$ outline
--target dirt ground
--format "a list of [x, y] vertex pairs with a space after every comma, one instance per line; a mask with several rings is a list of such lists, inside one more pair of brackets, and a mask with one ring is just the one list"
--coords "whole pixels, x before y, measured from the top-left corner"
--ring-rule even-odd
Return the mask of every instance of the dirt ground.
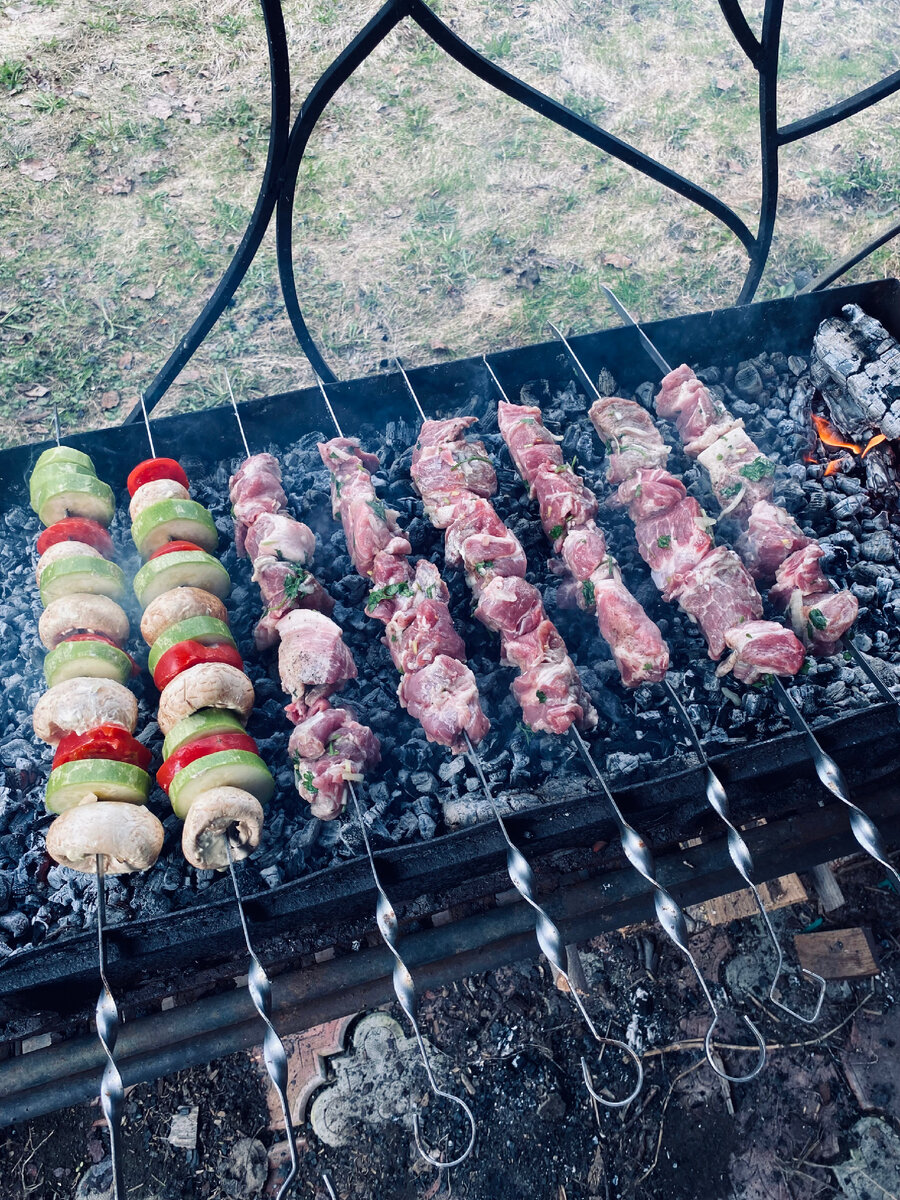
[[[647, 1077], [640, 1098], [621, 1113], [593, 1107], [582, 1084], [578, 1059], [587, 1053], [595, 1084], [624, 1094], [626, 1077], [612, 1060], [599, 1061], [567, 997], [553, 987], [546, 964], [536, 960], [473, 978], [422, 998], [421, 1015], [425, 1035], [451, 1058], [453, 1089], [469, 1099], [479, 1126], [474, 1155], [458, 1169], [439, 1173], [418, 1160], [409, 1130], [398, 1123], [352, 1125], [350, 1143], [336, 1150], [322, 1144], [308, 1122], [298, 1130], [301, 1168], [290, 1195], [326, 1200], [325, 1171], [338, 1197], [431, 1200], [455, 1196], [478, 1200], [627, 1200], [806, 1200], [834, 1196], [886, 1200], [895, 1194], [881, 1171], [900, 1164], [896, 1142], [860, 1191], [855, 1129], [864, 1113], [874, 1114], [890, 1138], [900, 1125], [900, 1088], [895, 1039], [900, 1036], [897, 898], [884, 887], [878, 868], [856, 858], [843, 863], [837, 875], [848, 904], [823, 918], [808, 878], [810, 900], [774, 914], [786, 945], [803, 928], [868, 928], [879, 959], [879, 976], [829, 984], [825, 1007], [814, 1027], [794, 1022], [765, 1000], [772, 965], [755, 918], [697, 931], [692, 938], [707, 974], [740, 995], [742, 986], [752, 990], [741, 1006], [758, 1022], [770, 1051], [767, 1066], [752, 1083], [730, 1086], [714, 1077], [697, 1046], [704, 1027], [696, 986], [684, 959], [649, 925], [597, 940], [581, 950], [595, 1018], [614, 1035], [622, 1032], [616, 1014], [633, 1008]], [[126, 1107], [126, 1187], [132, 1200], [164, 1200], [273, 1195], [283, 1177], [284, 1135], [271, 1127], [257, 1055], [242, 1054], [130, 1090]], [[83, 1106], [10, 1130], [0, 1153], [3, 1200], [100, 1200], [108, 1163], [106, 1135], [97, 1106]], [[174, 1115], [198, 1107], [197, 1149], [185, 1150], [168, 1143]], [[733, 1071], [747, 1070], [748, 1057], [721, 1052]], [[802, 1009], [814, 993], [807, 988], [789, 997]], [[424, 1135], [439, 1144], [440, 1133], [424, 1118]], [[737, 1033], [737, 1024], [723, 1029], [723, 1045]]]

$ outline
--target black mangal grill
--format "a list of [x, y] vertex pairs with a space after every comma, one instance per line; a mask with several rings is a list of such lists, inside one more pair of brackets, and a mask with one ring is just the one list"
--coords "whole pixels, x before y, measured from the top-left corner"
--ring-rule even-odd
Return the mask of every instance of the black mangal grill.
[[[292, 508], [318, 535], [317, 567], [339, 602], [337, 614], [360, 669], [348, 699], [384, 740], [384, 763], [362, 786], [380, 873], [393, 901], [405, 903], [404, 957], [425, 987], [535, 953], [534, 919], [523, 903], [497, 906], [494, 896], [507, 890], [505, 845], [466, 769], [432, 745], [396, 704], [394, 669], [361, 605], [366, 586], [352, 571], [340, 530], [331, 519], [326, 476], [314, 444], [332, 432], [317, 389], [307, 389], [241, 405], [252, 450], [271, 449], [280, 459]], [[42, 686], [31, 554], [37, 523], [27, 509], [27, 476], [42, 446], [26, 446], [0, 454], [0, 506], [4, 514], [3, 643], [18, 650], [4, 665], [2, 758], [6, 789], [0, 816], [0, 897], [6, 909], [0, 1002], [5, 1042], [50, 1031], [69, 1040], [0, 1064], [0, 1118], [10, 1121], [95, 1095], [103, 1051], [85, 1031], [97, 989], [93, 881], [46, 869], [42, 796], [49, 763], [30, 735], [31, 699]], [[328, 825], [310, 821], [294, 790], [285, 751], [288, 729], [274, 668], [250, 648], [258, 600], [235, 553], [227, 497], [229, 475], [244, 454], [232, 414], [221, 409], [153, 421], [157, 452], [177, 454], [219, 526], [234, 587], [229, 615], [259, 697], [249, 727], [279, 784], [260, 851], [239, 869], [257, 953], [275, 978], [275, 1021], [284, 1032], [390, 998], [392, 958], [373, 936], [374, 886], [351, 813]], [[481, 360], [469, 359], [410, 372], [416, 392], [428, 414], [474, 413], [498, 468], [497, 510], [525, 544], [531, 569], [601, 714], [591, 750], [626, 816], [653, 844], [659, 879], [683, 905], [740, 887], [719, 822], [706, 805], [704, 774], [658, 687], [627, 693], [617, 684], [608, 653], [584, 614], [555, 612], [541, 529], [496, 432], [496, 399]], [[184, 866], [172, 818], [156, 867], [111, 889], [108, 904], [109, 977], [126, 1016], [116, 1056], [126, 1084], [256, 1043], [261, 1033], [245, 991], [232, 981], [246, 970], [239, 921], [226, 881]], [[463, 582], [448, 571], [452, 612], [461, 624], [492, 728], [479, 752], [513, 838], [535, 870], [542, 901], [569, 943], [653, 914], [651, 888], [624, 863], [609, 808], [566, 739], [531, 735], [520, 726], [493, 638], [471, 619]], [[813, 775], [807, 746], [768, 693], [712, 684], [712, 666], [697, 635], [655, 596], [624, 517], [603, 515], [627, 580], [671, 642], [674, 676], [740, 826], [764, 817], [768, 824], [745, 830], [760, 881], [856, 850], [845, 806], [833, 801]], [[799, 480], [793, 441], [778, 430], [793, 377], [786, 356], [808, 356], [819, 323], [854, 302], [900, 334], [900, 284], [892, 280], [650, 324], [646, 329], [665, 357], [727, 372], [760, 355], [777, 368], [749, 406], [761, 420], [760, 446], [778, 457], [786, 481]], [[797, 681], [793, 693], [823, 746], [845, 771], [855, 801], [873, 818], [890, 847], [900, 839], [900, 805], [895, 796], [900, 719], [854, 664], [839, 656]], [[390, 373], [328, 388], [341, 427], [383, 458], [380, 494], [402, 512], [417, 555], [440, 556], [439, 537], [423, 519], [407, 470], [418, 421], [400, 375]], [[511, 397], [529, 388], [601, 497], [603, 454], [585, 417], [588, 402], [557, 342], [500, 353], [491, 362]], [[873, 561], [856, 638], [875, 664], [900, 662], [895, 610], [896, 567]], [[627, 396], [651, 377], [632, 330], [616, 329], [571, 339], [592, 376], [609, 371]], [[121, 492], [127, 473], [147, 451], [143, 427], [128, 425], [65, 439], [92, 456], [99, 474]], [[866, 538], [859, 513], [846, 519], [816, 505], [819, 538], [843, 529]], [[156, 697], [148, 683], [140, 727], [152, 720]], [[203, 997], [160, 1013], [162, 997]], [[119, 548], [129, 543], [121, 524], [113, 529]], [[686, 850], [680, 844], [696, 835], [703, 844]]]

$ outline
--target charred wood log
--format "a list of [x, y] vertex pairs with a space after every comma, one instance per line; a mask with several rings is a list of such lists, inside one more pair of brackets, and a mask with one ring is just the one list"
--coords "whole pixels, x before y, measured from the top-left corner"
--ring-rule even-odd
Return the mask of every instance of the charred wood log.
[[900, 345], [879, 322], [856, 305], [847, 305], [843, 310], [844, 318], [829, 318], [822, 322], [815, 336], [811, 366], [812, 379], [828, 403], [833, 424], [852, 439], [865, 441], [873, 432], [881, 431], [890, 439], [900, 438]]

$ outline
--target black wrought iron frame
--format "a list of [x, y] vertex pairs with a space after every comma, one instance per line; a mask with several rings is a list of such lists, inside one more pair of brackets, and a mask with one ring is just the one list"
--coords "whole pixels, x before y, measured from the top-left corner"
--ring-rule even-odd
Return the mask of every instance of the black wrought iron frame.
[[[277, 263], [285, 306], [299, 344], [321, 377], [330, 382], [336, 378], [308, 328], [298, 298], [293, 261], [293, 212], [299, 170], [313, 130], [332, 97], [398, 24], [408, 17], [451, 58], [482, 81], [709, 212], [737, 238], [748, 254], [748, 266], [737, 304], [749, 303], [757, 291], [771, 248], [778, 208], [780, 149], [858, 113], [900, 90], [900, 70], [832, 106], [780, 127], [778, 123], [778, 68], [784, 0], [766, 0], [760, 35], [755, 35], [738, 0], [717, 0], [735, 41], [758, 74], [759, 127], [762, 167], [760, 217], [755, 234], [732, 208], [707, 190], [507, 72], [468, 45], [421, 0], [388, 0], [315, 83], [291, 127], [289, 55], [280, 0], [260, 0], [267, 34], [271, 97], [271, 118], [267, 159], [255, 208], [239, 246], [214, 293], [145, 392], [146, 407], [152, 410], [202, 343], [237, 290], [256, 253], [276, 208]], [[812, 288], [824, 287], [900, 232], [900, 224], [896, 224], [813, 282]], [[126, 420], [139, 419], [139, 407]]]

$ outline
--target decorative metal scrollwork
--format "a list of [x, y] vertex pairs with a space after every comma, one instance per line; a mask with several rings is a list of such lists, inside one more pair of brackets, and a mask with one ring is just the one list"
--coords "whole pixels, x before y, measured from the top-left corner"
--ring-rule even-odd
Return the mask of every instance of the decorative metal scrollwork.
[[[311, 134], [332, 97], [399, 23], [408, 18], [453, 60], [488, 85], [710, 213], [737, 238], [748, 254], [748, 267], [737, 303], [749, 303], [757, 291], [771, 247], [777, 214], [779, 187], [779, 153], [781, 148], [857, 114], [900, 90], [900, 71], [824, 109], [783, 126], [778, 125], [778, 69], [784, 0], [766, 0], [759, 37], [753, 30], [738, 0], [717, 0], [725, 21], [743, 54], [757, 72], [759, 97], [759, 138], [762, 166], [759, 222], [755, 234], [729, 205], [697, 184], [501, 68], [467, 44], [421, 0], [388, 0], [318, 79], [302, 105], [291, 129], [289, 57], [280, 0], [260, 0], [267, 33], [271, 95], [271, 122], [267, 160], [256, 205], [241, 242], [213, 295], [146, 391], [146, 408], [153, 409], [206, 337], [243, 280], [277, 206], [277, 262], [285, 305], [299, 344], [326, 383], [336, 379], [307, 327], [298, 298], [293, 263], [293, 210], [298, 174]], [[810, 285], [824, 287], [900, 231], [898, 223]], [[137, 407], [125, 420], [140, 419]]]

